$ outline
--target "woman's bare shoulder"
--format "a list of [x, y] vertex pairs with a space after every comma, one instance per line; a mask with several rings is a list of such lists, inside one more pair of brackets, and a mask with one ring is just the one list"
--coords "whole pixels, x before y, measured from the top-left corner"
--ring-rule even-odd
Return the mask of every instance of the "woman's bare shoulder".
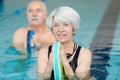
[[79, 57], [87, 58], [91, 58], [92, 56], [92, 51], [91, 53], [90, 49], [82, 47], [80, 53]]
[[87, 54], [91, 54], [91, 50], [87, 48], [82, 47], [81, 50], [83, 52]]

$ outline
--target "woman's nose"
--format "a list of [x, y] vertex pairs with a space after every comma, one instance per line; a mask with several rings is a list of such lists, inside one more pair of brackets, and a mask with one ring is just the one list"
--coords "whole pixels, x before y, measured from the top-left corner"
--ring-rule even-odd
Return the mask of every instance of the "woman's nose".
[[64, 29], [62, 25], [59, 26], [59, 31], [63, 31]]

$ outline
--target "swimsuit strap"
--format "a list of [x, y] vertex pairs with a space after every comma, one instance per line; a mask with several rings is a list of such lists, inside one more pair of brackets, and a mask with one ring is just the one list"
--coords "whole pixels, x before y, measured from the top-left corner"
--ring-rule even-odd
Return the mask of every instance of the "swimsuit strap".
[[81, 48], [81, 46], [78, 46], [77, 50], [72, 61], [70, 63], [71, 66], [74, 72], [75, 72], [77, 66], [77, 62], [78, 58]]
[[50, 55], [50, 53], [52, 50], [52, 46], [53, 45], [49, 46], [48, 51], [48, 59]]
[[33, 53], [33, 49], [35, 49], [35, 47], [34, 45], [33, 47], [31, 42], [34, 34], [35, 34], [34, 30], [29, 30], [27, 34], [26, 47], [27, 45], [27, 54], [29, 58], [32, 54]]

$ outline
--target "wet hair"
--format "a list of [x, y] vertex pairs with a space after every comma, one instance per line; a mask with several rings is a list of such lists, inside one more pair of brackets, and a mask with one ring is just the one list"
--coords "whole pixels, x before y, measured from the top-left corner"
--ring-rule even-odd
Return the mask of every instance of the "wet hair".
[[46, 23], [47, 27], [51, 29], [52, 29], [52, 21], [54, 17], [55, 21], [63, 23], [71, 23], [73, 27], [74, 32], [76, 32], [76, 31], [80, 26], [80, 16], [77, 12], [77, 11], [70, 7], [64, 6], [63, 7], [59, 7], [59, 8], [53, 10], [47, 18]]

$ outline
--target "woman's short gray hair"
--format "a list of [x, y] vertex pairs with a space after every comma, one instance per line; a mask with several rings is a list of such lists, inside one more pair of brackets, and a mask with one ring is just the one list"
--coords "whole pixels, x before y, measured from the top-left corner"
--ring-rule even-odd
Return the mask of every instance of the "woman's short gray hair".
[[47, 18], [46, 23], [47, 27], [51, 29], [52, 27], [52, 22], [53, 18], [56, 20], [54, 21], [65, 23], [71, 23], [73, 27], [73, 29], [76, 33], [76, 31], [80, 26], [80, 16], [77, 12], [77, 11], [70, 7], [64, 6], [63, 7], [59, 7], [59, 8], [53, 10], [49, 16]]

